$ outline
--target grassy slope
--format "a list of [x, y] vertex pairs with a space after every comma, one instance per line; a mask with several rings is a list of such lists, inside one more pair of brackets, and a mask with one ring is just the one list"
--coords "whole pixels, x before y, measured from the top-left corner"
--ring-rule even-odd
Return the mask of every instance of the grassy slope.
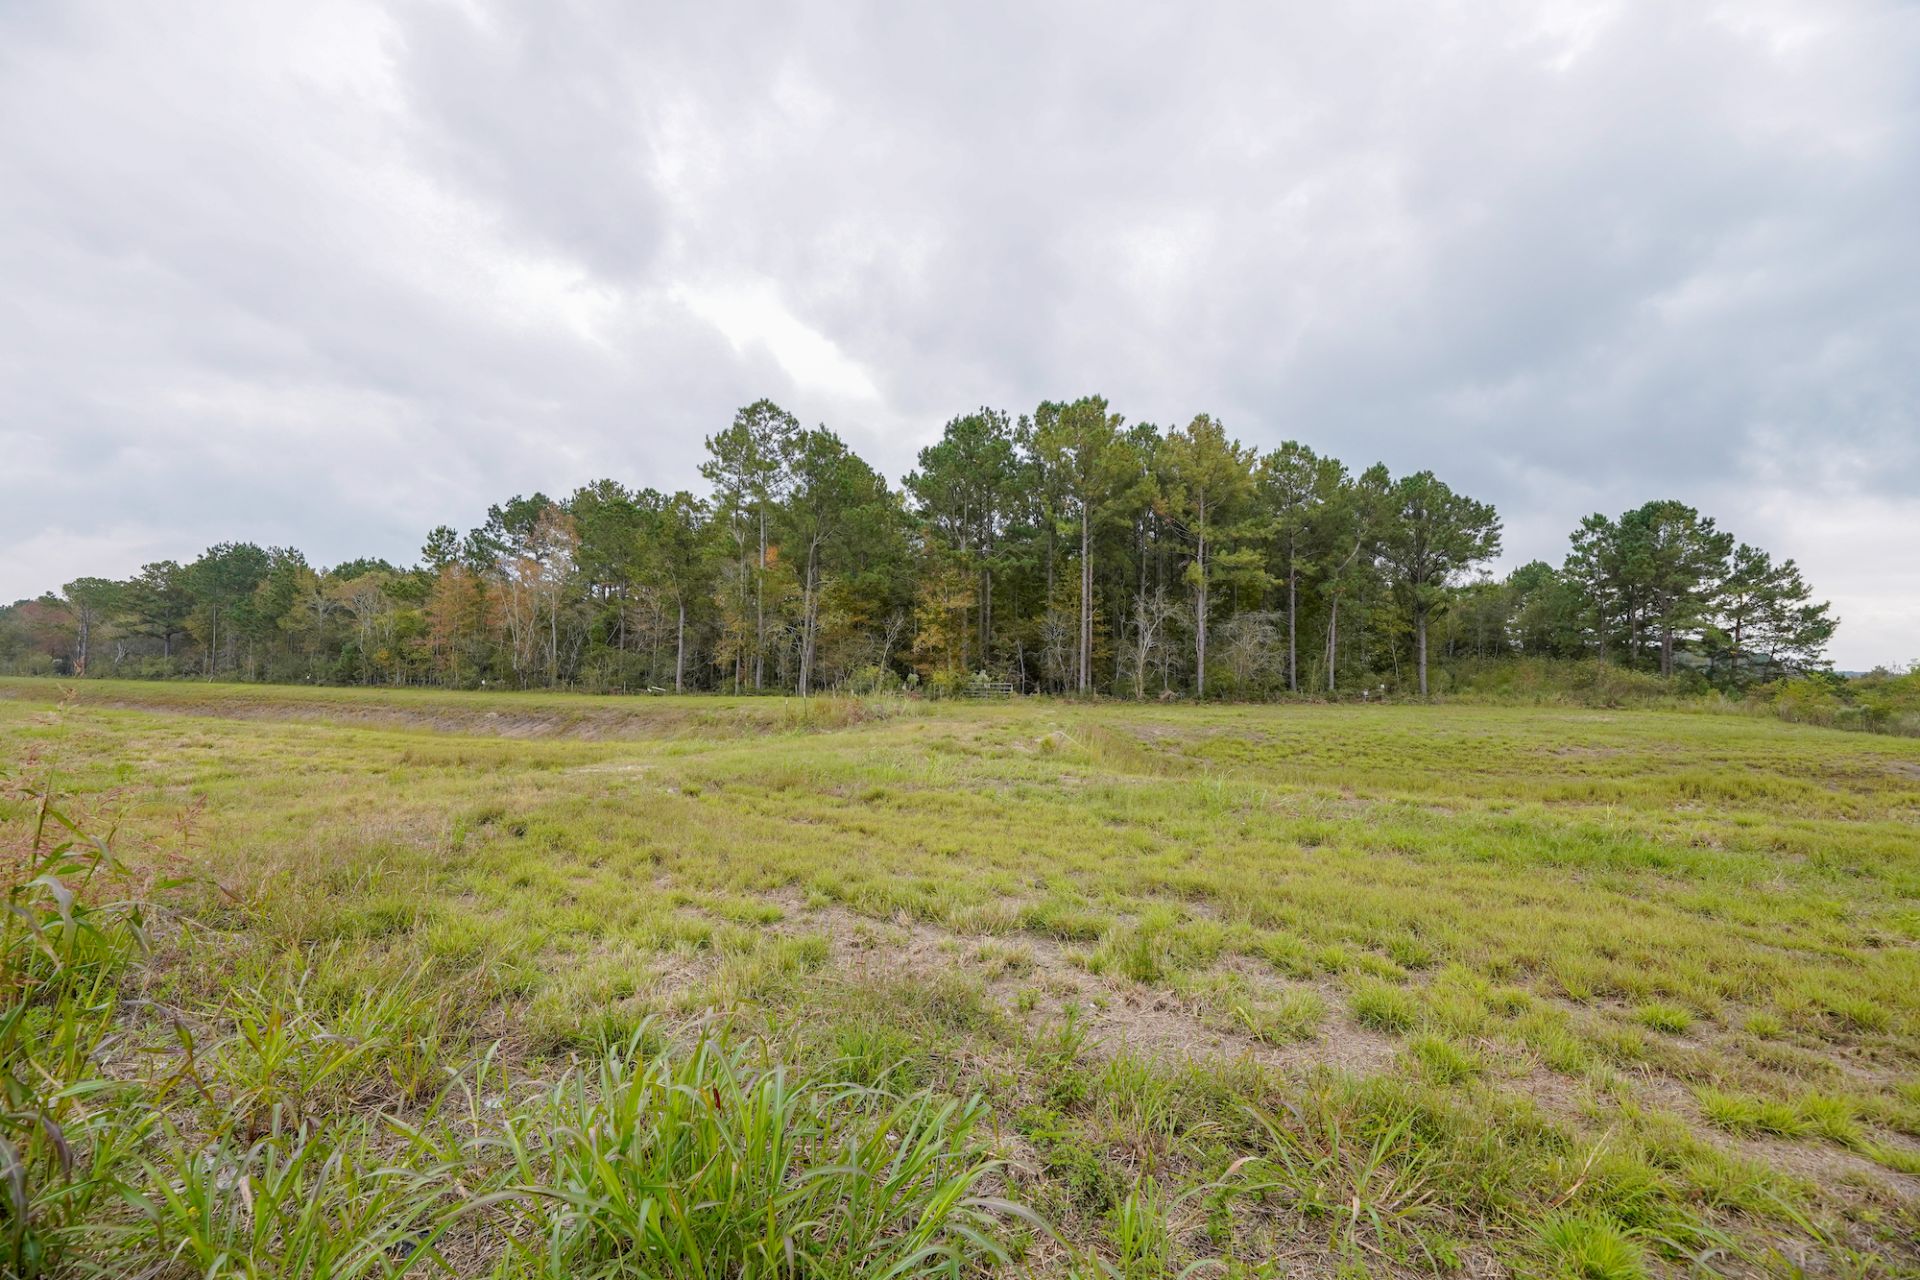
[[[849, 1074], [986, 1095], [1018, 1172], [1013, 1189], [1076, 1241], [1144, 1274], [1205, 1255], [1422, 1272], [1497, 1254], [1513, 1266], [1625, 1275], [1719, 1249], [1717, 1267], [1781, 1269], [1807, 1249], [1911, 1269], [1920, 1162], [1920, 745], [1739, 718], [1653, 713], [1421, 708], [938, 707], [856, 724], [858, 708], [777, 700], [601, 699], [88, 683], [64, 713], [46, 684], [0, 681], [0, 736], [11, 759], [35, 755], [146, 843], [146, 858], [217, 880], [184, 904], [256, 982], [288, 981], [281, 955], [325, 955], [316, 984], [338, 994], [425, 962], [453, 1058], [467, 1028], [530, 1070], [663, 1015], [733, 1007], [795, 1059], [836, 1058]], [[226, 980], [161, 955], [156, 989], [206, 995]], [[1044, 1239], [1030, 1255], [1043, 1270], [1064, 1263]]]

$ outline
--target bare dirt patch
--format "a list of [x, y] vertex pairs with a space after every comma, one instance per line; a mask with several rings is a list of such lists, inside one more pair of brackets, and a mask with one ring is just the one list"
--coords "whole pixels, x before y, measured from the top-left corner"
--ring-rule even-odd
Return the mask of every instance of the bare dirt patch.
[[1029, 934], [969, 935], [903, 916], [881, 921], [839, 906], [808, 908], [794, 895], [774, 895], [788, 913], [779, 928], [828, 938], [837, 971], [854, 979], [908, 976], [929, 977], [950, 971], [972, 972], [981, 977], [987, 994], [1007, 1012], [1034, 1028], [1056, 1022], [1072, 1008], [1094, 1049], [1108, 1055], [1131, 1053], [1177, 1061], [1185, 1059], [1249, 1060], [1276, 1072], [1295, 1075], [1320, 1067], [1362, 1075], [1376, 1073], [1390, 1064], [1399, 1049], [1395, 1039], [1355, 1024], [1336, 998], [1328, 998], [1327, 1026], [1312, 1040], [1278, 1046], [1223, 1025], [1216, 1013], [1173, 992], [1092, 974], [1080, 961], [1081, 954], [1052, 939]]
[[1586, 745], [1565, 744], [1545, 749], [1539, 753], [1548, 757], [1563, 760], [1599, 760], [1615, 758], [1625, 754], [1621, 748]]

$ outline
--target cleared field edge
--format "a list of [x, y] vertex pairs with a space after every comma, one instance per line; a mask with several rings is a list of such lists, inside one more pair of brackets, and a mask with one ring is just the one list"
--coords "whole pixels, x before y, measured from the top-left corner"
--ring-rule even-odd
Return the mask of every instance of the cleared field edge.
[[0, 698], [29, 705], [105, 711], [127, 711], [221, 719], [301, 723], [507, 738], [640, 739], [662, 737], [741, 737], [761, 733], [841, 728], [901, 714], [908, 708], [829, 695], [804, 700], [788, 696], [736, 697], [721, 695], [619, 695], [334, 687], [58, 680], [0, 677]]

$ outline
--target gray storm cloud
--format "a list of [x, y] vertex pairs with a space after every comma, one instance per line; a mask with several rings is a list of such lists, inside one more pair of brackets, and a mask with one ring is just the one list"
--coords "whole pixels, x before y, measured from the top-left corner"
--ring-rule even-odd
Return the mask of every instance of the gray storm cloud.
[[0, 13], [0, 598], [237, 538], [301, 546], [316, 558], [411, 557], [429, 525], [476, 522], [488, 501], [608, 475], [659, 486], [691, 483], [704, 435], [762, 394], [834, 427], [893, 476], [956, 411], [1100, 390], [1131, 417], [1169, 423], [1205, 409], [1261, 447], [1295, 436], [1354, 462], [1433, 468], [1504, 512], [1510, 559], [1558, 558], [1579, 515], [1673, 495], [1701, 504], [1742, 537], [1798, 558], [1846, 620], [1834, 654], [1844, 667], [1920, 656], [1920, 6], [1809, 3], [1273, 6], [708, 6], [408, 4], [9, 5]]

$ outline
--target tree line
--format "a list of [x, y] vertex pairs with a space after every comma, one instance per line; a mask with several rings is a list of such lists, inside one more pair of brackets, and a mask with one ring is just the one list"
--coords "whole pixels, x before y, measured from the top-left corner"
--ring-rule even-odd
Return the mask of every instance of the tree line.
[[1497, 512], [1425, 471], [1394, 478], [1383, 464], [1357, 471], [1296, 441], [1259, 454], [1206, 414], [1172, 430], [1126, 421], [1095, 395], [1014, 416], [988, 408], [954, 418], [896, 488], [824, 426], [808, 428], [769, 400], [750, 405], [706, 442], [705, 493], [658, 491], [600, 479], [563, 498], [513, 496], [470, 531], [435, 527], [412, 566], [365, 558], [322, 569], [295, 549], [222, 542], [190, 562], [158, 561], [128, 580], [89, 577], [0, 610], [0, 671], [375, 684], [809, 692], [825, 688], [954, 690], [984, 675], [1032, 692], [1253, 698], [1386, 687], [1426, 694], [1433, 662], [1529, 655], [1596, 659], [1726, 688], [1820, 667], [1837, 622], [1790, 559], [1777, 561], [1677, 500], [1581, 520], [1562, 566], [1534, 560], [1499, 580], [1484, 568], [1502, 549]]

